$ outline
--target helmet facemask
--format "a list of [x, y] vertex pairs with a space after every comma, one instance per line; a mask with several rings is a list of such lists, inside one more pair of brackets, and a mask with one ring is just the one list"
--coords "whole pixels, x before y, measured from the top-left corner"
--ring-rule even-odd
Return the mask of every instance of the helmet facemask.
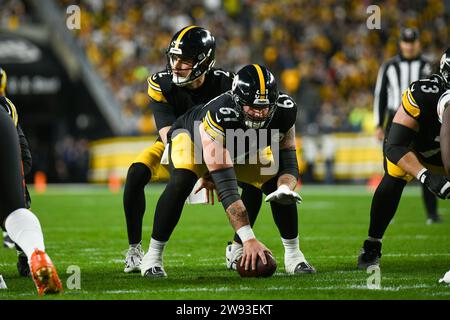
[[[277, 106], [277, 103], [270, 103], [268, 99], [257, 99], [252, 103], [248, 103], [242, 100], [236, 95], [234, 95], [234, 99], [236, 106], [237, 111], [242, 115], [242, 120], [246, 128], [253, 129], [262, 129], [267, 127], [272, 119]], [[252, 117], [249, 113], [244, 111], [244, 106], [248, 106], [249, 108], [256, 109], [262, 109], [269, 108], [268, 112], [263, 118], [259, 118]]]
[[[210, 70], [215, 64], [215, 60], [210, 58], [212, 50], [210, 49], [207, 55], [203, 53], [199, 54], [199, 56], [194, 58], [188, 57], [183, 56], [180, 49], [171, 47], [168, 51], [167, 56], [168, 62], [167, 69], [169, 73], [172, 77], [172, 81], [175, 85], [180, 86], [184, 86], [191, 83]], [[173, 72], [176, 59], [180, 59], [183, 61], [189, 61], [193, 64], [191, 68], [180, 70], [189, 70], [189, 73], [183, 77], [178, 75]]]
[[447, 88], [450, 88], [450, 49], [447, 49], [446, 53], [442, 56], [440, 63], [440, 73], [446, 83]]

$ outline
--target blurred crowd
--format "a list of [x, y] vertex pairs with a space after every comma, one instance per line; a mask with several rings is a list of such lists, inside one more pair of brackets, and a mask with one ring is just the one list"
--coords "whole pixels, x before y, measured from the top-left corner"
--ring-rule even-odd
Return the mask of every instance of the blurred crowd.
[[[423, 0], [419, 1], [393, 0], [379, 1], [381, 28], [372, 30], [368, 28], [366, 22], [373, 12], [366, 12], [372, 2], [357, 0], [321, 0], [317, 1], [297, 0], [201, 0], [183, 1], [139, 0], [58, 0], [58, 4], [64, 12], [69, 5], [77, 4], [81, 9], [81, 30], [73, 30], [89, 59], [112, 90], [123, 106], [123, 116], [135, 121], [136, 129], [129, 134], [143, 134], [154, 133], [155, 128], [146, 91], [146, 78], [151, 74], [165, 69], [167, 63], [165, 50], [173, 34], [184, 26], [194, 24], [207, 28], [215, 35], [217, 42], [216, 66], [227, 70], [236, 71], [247, 63], [262, 63], [272, 70], [279, 80], [282, 90], [293, 96], [301, 108], [298, 119], [298, 131], [304, 134], [326, 133], [339, 131], [368, 132], [373, 131], [372, 111], [373, 91], [379, 66], [384, 60], [397, 54], [398, 38], [401, 28], [407, 26], [418, 28], [424, 53], [434, 64], [450, 42], [450, 0]], [[12, 29], [27, 20], [21, 0], [7, 0], [0, 13], [0, 26]]]
[[82, 14], [81, 27], [76, 33], [90, 60], [98, 69], [101, 75], [109, 84], [123, 105], [124, 116], [139, 118], [137, 133], [150, 133], [155, 130], [148, 105], [149, 100], [146, 95], [146, 79], [149, 74], [165, 69], [167, 61], [164, 53], [172, 35], [182, 27], [193, 24], [208, 28], [215, 35], [217, 42], [216, 66], [236, 72], [243, 65], [256, 62], [264, 64], [276, 74], [283, 90], [292, 95], [301, 107], [298, 122], [299, 131], [307, 134], [341, 131], [373, 131], [372, 110], [373, 91], [379, 66], [386, 59], [396, 54], [400, 29], [405, 26], [417, 27], [421, 33], [421, 40], [424, 52], [434, 63], [450, 42], [450, 16], [445, 7], [445, 1], [435, 0], [413, 1], [393, 0], [379, 1], [381, 30], [369, 30], [366, 23], [370, 15], [367, 11], [370, 1], [354, 0], [350, 1], [324, 0], [317, 1], [295, 0], [272, 1], [268, 0], [204, 0], [182, 1], [138, 0], [119, 1], [83, 0], [62, 0], [62, 7], [72, 4], [80, 5]]

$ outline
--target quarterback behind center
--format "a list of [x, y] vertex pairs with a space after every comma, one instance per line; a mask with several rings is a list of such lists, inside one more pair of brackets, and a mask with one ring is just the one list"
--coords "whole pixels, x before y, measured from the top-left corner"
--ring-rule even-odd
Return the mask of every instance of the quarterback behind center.
[[[157, 204], [149, 250], [142, 260], [141, 272], [144, 277], [161, 277], [166, 276], [163, 266], [163, 251], [181, 215], [185, 201], [198, 179], [209, 173], [231, 224], [244, 244], [240, 255], [235, 255], [235, 261], [242, 257], [241, 264], [247, 268], [255, 269], [258, 256], [266, 263], [264, 252], [269, 250], [257, 240], [251, 227], [246, 208], [238, 192], [238, 181], [250, 184], [260, 189], [267, 195], [266, 200], [270, 202], [274, 219], [280, 233], [285, 249], [285, 268], [288, 273], [314, 273], [315, 269], [309, 265], [299, 247], [298, 236], [298, 220], [296, 204], [302, 199], [294, 190], [299, 175], [296, 153], [294, 124], [296, 119], [297, 107], [290, 97], [279, 93], [274, 77], [265, 67], [256, 64], [244, 66], [236, 75], [231, 90], [222, 94], [204, 105], [200, 105], [190, 110], [176, 121], [168, 133], [169, 153], [170, 179]], [[243, 132], [242, 136], [234, 135], [233, 139], [239, 140], [249, 131], [256, 130], [256, 141], [245, 140], [245, 150], [229, 150], [230, 146], [225, 144], [228, 135], [239, 130]], [[252, 157], [250, 144], [258, 145], [257, 152], [260, 159], [255, 163], [240, 163], [236, 159], [248, 159]], [[279, 147], [279, 152], [272, 155], [272, 146], [276, 147], [274, 141]], [[264, 167], [279, 168], [263, 172]], [[192, 141], [195, 136], [200, 136], [200, 141]], [[275, 161], [275, 166], [266, 164]], [[262, 130], [267, 134], [259, 134]]]

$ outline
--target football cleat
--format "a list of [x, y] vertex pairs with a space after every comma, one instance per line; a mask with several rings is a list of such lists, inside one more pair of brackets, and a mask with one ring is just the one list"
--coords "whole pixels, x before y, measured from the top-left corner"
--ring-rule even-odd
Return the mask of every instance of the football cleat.
[[62, 284], [59, 278], [55, 267], [52, 262], [50, 258], [45, 252], [35, 249], [30, 259], [30, 267], [32, 278], [36, 285], [39, 295], [52, 294], [62, 293], [63, 289]]
[[20, 276], [25, 277], [30, 277], [31, 275], [30, 268], [28, 263], [28, 259], [24, 252], [22, 251], [17, 250], [18, 261], [17, 264], [17, 269]]
[[236, 270], [237, 266], [237, 262], [242, 255], [243, 253], [243, 246], [241, 245], [237, 245], [237, 244], [233, 246], [231, 242], [228, 242], [228, 244], [226, 248], [226, 265], [227, 269], [232, 270]]
[[143, 276], [147, 278], [156, 278], [167, 277], [167, 275], [162, 266], [154, 266], [152, 267], [151, 267], [144, 272]]
[[150, 278], [154, 278], [167, 277], [167, 275], [163, 268], [162, 257], [156, 255], [150, 251], [145, 254], [145, 255], [142, 260], [141, 267], [141, 275], [144, 277]]
[[437, 215], [432, 215], [428, 216], [428, 218], [426, 222], [427, 225], [442, 223], [443, 221], [440, 215], [436, 214]]
[[294, 272], [294, 274], [301, 274], [303, 273], [312, 274], [317, 272], [315, 268], [312, 266], [306, 261], [302, 262], [301, 262], [295, 267]]
[[144, 252], [142, 249], [141, 244], [139, 244], [135, 247], [130, 247], [126, 253], [125, 264], [124, 272], [127, 273], [136, 272], [140, 272], [141, 270], [141, 266], [142, 260], [144, 256]]
[[289, 274], [311, 274], [316, 273], [316, 269], [307, 262], [304, 256], [301, 253], [293, 257], [289, 257], [285, 256], [284, 263], [285, 261], [285, 271]]
[[380, 262], [381, 255], [381, 249], [382, 243], [377, 241], [373, 241], [365, 240], [360, 254], [358, 258], [358, 269], [364, 269], [364, 270], [371, 266], [379, 266]]
[[5, 248], [12, 249], [15, 247], [15, 243], [13, 241], [9, 236], [7, 232], [3, 232], [3, 245]]

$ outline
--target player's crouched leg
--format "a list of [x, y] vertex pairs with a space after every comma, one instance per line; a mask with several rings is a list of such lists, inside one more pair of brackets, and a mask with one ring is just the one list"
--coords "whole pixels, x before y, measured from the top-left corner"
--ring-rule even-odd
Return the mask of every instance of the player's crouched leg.
[[382, 239], [388, 226], [395, 214], [404, 188], [410, 178], [404, 175], [397, 174], [395, 177], [392, 172], [384, 175], [374, 194], [372, 201], [370, 215], [370, 223], [368, 237], [364, 242], [359, 256], [358, 257], [358, 269], [365, 269], [371, 266], [379, 266], [382, 254], [381, 250], [382, 246]]
[[186, 200], [197, 180], [197, 175], [192, 171], [184, 169], [174, 169], [171, 173], [170, 179], [165, 189], [161, 195], [158, 201], [154, 218], [153, 229], [149, 249], [142, 260], [141, 269], [142, 276], [149, 278], [165, 277], [166, 273], [163, 266], [163, 252], [166, 245], [181, 216], [184, 204]]
[[[288, 274], [316, 273], [316, 269], [311, 265], [307, 261], [299, 246], [298, 225], [298, 220], [297, 205], [295, 204], [284, 205], [276, 202], [270, 202], [273, 218], [279, 230], [285, 251], [284, 259], [285, 269]], [[262, 187], [263, 192], [267, 195], [277, 190], [277, 178], [273, 178], [265, 183]]]

